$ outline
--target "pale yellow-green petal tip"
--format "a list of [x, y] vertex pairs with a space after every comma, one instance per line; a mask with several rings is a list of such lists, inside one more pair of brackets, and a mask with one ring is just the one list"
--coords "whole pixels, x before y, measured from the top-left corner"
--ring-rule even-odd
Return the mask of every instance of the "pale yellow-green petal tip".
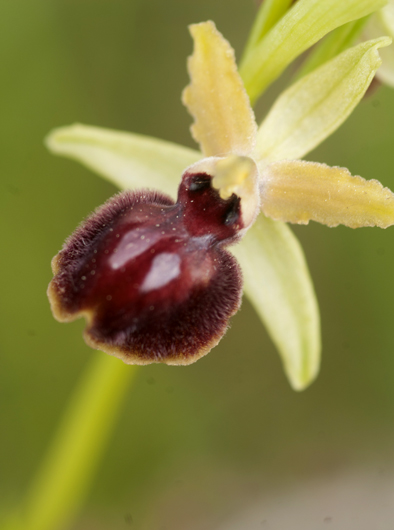
[[[88, 126], [79, 123], [75, 123], [70, 125], [59, 127], [51, 130], [48, 135], [44, 138], [44, 144], [51, 153], [74, 158], [78, 158], [79, 150], [85, 146], [94, 146], [95, 142], [100, 142], [101, 138], [106, 134], [104, 129]], [[91, 137], [95, 137], [93, 142]]]
[[45, 145], [51, 152], [56, 153], [59, 151], [59, 146], [63, 141], [67, 141], [68, 138], [73, 136], [73, 130], [79, 126], [76, 123], [75, 125], [57, 128], [51, 130], [44, 140]]
[[320, 349], [312, 360], [305, 361], [304, 366], [295, 368], [289, 366], [285, 367], [285, 371], [290, 384], [293, 390], [298, 391], [302, 391], [308, 388], [316, 379], [320, 369]]
[[68, 144], [77, 144], [97, 144], [104, 140], [106, 140], [109, 134], [118, 135], [127, 134], [120, 131], [112, 131], [111, 129], [107, 129], [86, 125], [79, 123], [75, 123], [73, 124], [59, 127], [52, 129], [44, 139], [44, 143], [51, 152], [63, 154], [64, 149], [68, 150]]

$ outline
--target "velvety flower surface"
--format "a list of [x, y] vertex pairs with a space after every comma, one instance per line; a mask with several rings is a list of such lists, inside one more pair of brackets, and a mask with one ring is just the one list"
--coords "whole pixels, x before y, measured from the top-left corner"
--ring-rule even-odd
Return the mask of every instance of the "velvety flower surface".
[[[87, 343], [121, 357], [125, 362], [187, 364], [204, 355], [223, 335], [230, 317], [239, 307], [241, 282], [237, 264], [225, 247], [238, 242], [232, 249], [242, 267], [246, 293], [265, 323], [282, 357], [287, 374], [294, 389], [303, 389], [317, 374], [320, 357], [320, 330], [318, 309], [305, 260], [298, 242], [283, 221], [305, 224], [312, 220], [331, 226], [342, 224], [352, 227], [371, 226], [385, 227], [394, 223], [394, 195], [378, 182], [351, 176], [346, 169], [300, 160], [342, 123], [361, 99], [381, 62], [377, 50], [391, 42], [389, 38], [381, 38], [363, 43], [348, 50], [295, 83], [279, 97], [263, 123], [257, 127], [248, 96], [236, 66], [233, 50], [211, 21], [190, 26], [195, 48], [188, 64], [191, 83], [184, 91], [183, 101], [194, 119], [191, 133], [200, 146], [201, 152], [142, 136], [78, 125], [55, 130], [47, 139], [51, 151], [78, 159], [124, 189], [141, 186], [159, 189], [173, 197], [180, 181], [177, 201], [151, 192], [126, 192], [112, 199], [88, 219], [67, 242], [53, 263], [55, 277], [48, 288], [54, 314], [60, 320], [70, 320], [82, 315], [88, 320], [85, 335]], [[300, 0], [292, 8], [296, 13], [308, 2]]]
[[71, 237], [53, 262], [54, 277], [48, 291], [54, 314], [61, 321], [68, 321], [82, 315], [86, 318], [85, 340], [89, 345], [121, 358], [127, 363], [146, 364], [157, 362], [180, 365], [194, 362], [216, 345], [226, 330], [229, 318], [239, 309], [242, 291], [241, 275], [235, 258], [223, 248], [235, 240], [243, 226], [243, 222], [239, 199], [235, 196], [223, 201], [211, 186], [211, 178], [205, 173], [188, 171], [184, 174], [176, 205], [170, 197], [148, 191], [124, 192], [112, 198], [94, 213]]

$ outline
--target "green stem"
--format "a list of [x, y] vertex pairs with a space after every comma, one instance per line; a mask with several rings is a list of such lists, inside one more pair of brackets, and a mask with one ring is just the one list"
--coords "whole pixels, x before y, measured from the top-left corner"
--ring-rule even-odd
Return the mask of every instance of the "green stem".
[[64, 527], [76, 514], [85, 498], [116, 421], [119, 410], [130, 381], [135, 373], [137, 367], [125, 365], [122, 361], [101, 353], [94, 353], [94, 358], [71, 399], [58, 431], [35, 479], [25, 501], [18, 512], [8, 519], [4, 528], [11, 530], [53, 530]]

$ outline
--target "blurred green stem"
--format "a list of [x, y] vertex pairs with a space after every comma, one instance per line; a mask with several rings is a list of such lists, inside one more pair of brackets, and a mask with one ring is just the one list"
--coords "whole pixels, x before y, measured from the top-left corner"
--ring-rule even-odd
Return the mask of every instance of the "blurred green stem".
[[3, 528], [11, 530], [57, 530], [67, 525], [83, 503], [117, 418], [123, 398], [136, 371], [136, 366], [125, 365], [122, 361], [101, 353], [94, 353], [94, 358], [72, 396], [64, 417], [28, 494], [20, 509], [8, 520]]

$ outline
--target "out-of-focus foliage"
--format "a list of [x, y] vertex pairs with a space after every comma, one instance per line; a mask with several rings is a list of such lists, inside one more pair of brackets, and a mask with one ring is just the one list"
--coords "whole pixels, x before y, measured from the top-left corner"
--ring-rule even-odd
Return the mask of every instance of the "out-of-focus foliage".
[[[232, 322], [232, 328], [213, 353], [191, 367], [143, 366], [124, 406], [122, 416], [79, 523], [74, 529], [214, 529], [248, 509], [249, 503], [262, 506], [268, 495], [282, 502], [281, 489], [296, 491], [317, 479], [327, 484], [349, 469], [361, 469], [368, 490], [385, 486], [393, 468], [394, 417], [394, 336], [392, 323], [394, 230], [330, 228], [314, 224], [295, 229], [305, 248], [321, 307], [323, 336], [323, 368], [315, 384], [303, 394], [293, 393], [285, 379], [278, 358], [257, 317], [247, 302]], [[2, 82], [0, 226], [2, 242], [0, 328], [0, 513], [22, 496], [45, 450], [57, 421], [78, 378], [93, 354], [81, 340], [82, 321], [64, 327], [52, 319], [45, 291], [51, 277], [50, 260], [81, 219], [115, 192], [115, 188], [75, 163], [50, 156], [43, 146], [43, 138], [51, 128], [77, 121], [159, 137], [193, 147], [188, 130], [189, 120], [180, 102], [181, 89], [188, 83], [184, 62], [193, 48], [185, 25], [212, 18], [235, 47], [238, 58], [255, 13], [253, 1], [221, 0], [196, 2], [148, 0], [15, 0], [0, 7], [0, 60], [3, 71]], [[393, 189], [394, 91], [384, 87], [363, 102], [340, 130], [310, 155], [310, 159], [343, 166], [366, 178], [377, 178]], [[312, 513], [318, 529], [331, 514], [346, 510], [346, 496], [333, 496], [324, 507], [307, 501], [299, 521], [306, 523]], [[366, 508], [394, 519], [394, 507], [384, 507], [383, 499], [371, 497], [355, 516], [360, 517]], [[261, 119], [267, 108], [263, 102], [256, 111]], [[267, 104], [279, 87], [269, 90]]]

